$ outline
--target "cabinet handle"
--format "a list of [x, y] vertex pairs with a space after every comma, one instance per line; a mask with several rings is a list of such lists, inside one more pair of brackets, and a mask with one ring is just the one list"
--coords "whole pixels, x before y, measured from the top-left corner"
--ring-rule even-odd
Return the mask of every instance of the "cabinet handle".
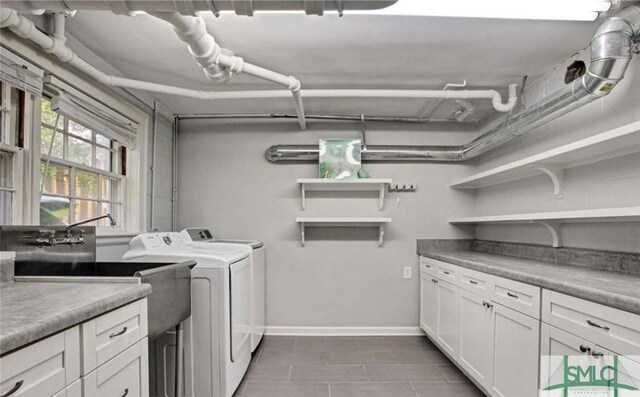
[[442, 272], [446, 275], [450, 275], [450, 272], [446, 271], [444, 271]]
[[470, 283], [474, 285], [477, 285], [478, 283], [478, 282], [473, 280], [469, 280], [469, 284]]
[[12, 395], [20, 389], [24, 382], [25, 381], [21, 380], [17, 382], [16, 383], [12, 389], [6, 392], [1, 394], [0, 397], [7, 397]]
[[586, 346], [585, 346], [581, 344], [579, 347], [579, 349], [582, 353], [586, 353], [590, 351], [591, 349], [590, 347]]
[[438, 280], [433, 278], [432, 279], [432, 283], [437, 284], [438, 282]]
[[592, 351], [594, 352], [591, 353], [593, 357], [598, 358], [600, 358], [604, 356], [605, 355], [601, 352]]
[[125, 325], [121, 331], [114, 333], [110, 334], [109, 337], [112, 338], [122, 335], [127, 332], [127, 328]]
[[519, 299], [519, 296], [514, 294], [510, 292], [507, 292], [507, 296], [517, 299]]
[[127, 387], [124, 391], [124, 392], [121, 397], [125, 397], [129, 394], [129, 390]]
[[489, 309], [491, 309], [493, 306], [494, 305], [486, 301], [484, 301], [482, 302], [483, 306], [484, 306]]
[[591, 321], [592, 320], [586, 320], [587, 323], [591, 326], [605, 330], [610, 330], [610, 328], [608, 326], [602, 325], [596, 323]]

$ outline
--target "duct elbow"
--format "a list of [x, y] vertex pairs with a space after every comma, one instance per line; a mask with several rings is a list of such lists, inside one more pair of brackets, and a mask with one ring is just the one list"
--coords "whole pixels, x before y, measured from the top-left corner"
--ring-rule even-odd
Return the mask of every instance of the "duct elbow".
[[279, 153], [279, 147], [278, 145], [274, 145], [270, 147], [265, 151], [265, 158], [270, 162], [275, 163], [279, 162], [280, 158]]
[[19, 21], [19, 17], [17, 11], [12, 9], [4, 8], [0, 8], [0, 28], [3, 28], [15, 26]]
[[508, 90], [508, 98], [506, 103], [503, 103], [501, 95], [497, 91], [492, 98], [492, 104], [495, 110], [501, 112], [507, 112], [511, 111], [517, 101], [517, 93], [516, 95], [517, 84], [510, 84]]

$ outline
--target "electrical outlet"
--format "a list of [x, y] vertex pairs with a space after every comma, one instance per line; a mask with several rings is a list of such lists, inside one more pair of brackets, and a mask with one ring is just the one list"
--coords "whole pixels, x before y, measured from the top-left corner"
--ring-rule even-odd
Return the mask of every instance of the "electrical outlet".
[[412, 277], [412, 267], [408, 266], [405, 266], [403, 269], [403, 277], [406, 279], [411, 279]]

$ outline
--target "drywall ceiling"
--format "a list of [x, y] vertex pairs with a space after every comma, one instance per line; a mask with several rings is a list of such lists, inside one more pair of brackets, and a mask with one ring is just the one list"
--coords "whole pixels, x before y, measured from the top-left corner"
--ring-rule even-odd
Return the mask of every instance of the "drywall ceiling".
[[[226, 14], [217, 19], [211, 14], [203, 14], [209, 31], [223, 47], [230, 49], [248, 61], [282, 73], [294, 75], [302, 82], [303, 88], [372, 88], [439, 89], [446, 83], [467, 80], [471, 88], [498, 88], [505, 95], [508, 83], [518, 82], [525, 73], [534, 78], [550, 71], [553, 66], [587, 46], [599, 22], [566, 22], [448, 18], [370, 16], [347, 15], [341, 18], [334, 14], [321, 17], [292, 14], [262, 14], [251, 18]], [[204, 90], [281, 89], [273, 84], [245, 75], [236, 76], [227, 84], [210, 83], [191, 57], [185, 45], [177, 38], [170, 25], [147, 15], [131, 17], [102, 12], [79, 11], [68, 23], [69, 33], [128, 77]], [[362, 114], [412, 117], [417, 115], [425, 103], [413, 100], [306, 99], [305, 104], [308, 113]], [[248, 112], [292, 112], [294, 108], [289, 100], [207, 102], [163, 95], [155, 96], [175, 113]], [[491, 111], [489, 102], [476, 102], [478, 109], [471, 121]], [[436, 118], [450, 117], [453, 107], [448, 103], [440, 108]]]

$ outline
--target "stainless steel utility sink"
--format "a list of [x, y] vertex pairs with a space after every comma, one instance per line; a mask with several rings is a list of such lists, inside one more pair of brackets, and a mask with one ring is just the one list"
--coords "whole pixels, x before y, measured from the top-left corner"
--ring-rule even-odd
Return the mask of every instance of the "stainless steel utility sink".
[[186, 261], [178, 263], [119, 262], [62, 263], [58, 262], [28, 262], [16, 263], [15, 273], [17, 281], [43, 281], [62, 282], [66, 281], [77, 282], [88, 281], [148, 283], [152, 286], [152, 293], [147, 297], [148, 305], [148, 318], [149, 338], [152, 339], [175, 327], [191, 315], [191, 268], [196, 265], [196, 261]]

